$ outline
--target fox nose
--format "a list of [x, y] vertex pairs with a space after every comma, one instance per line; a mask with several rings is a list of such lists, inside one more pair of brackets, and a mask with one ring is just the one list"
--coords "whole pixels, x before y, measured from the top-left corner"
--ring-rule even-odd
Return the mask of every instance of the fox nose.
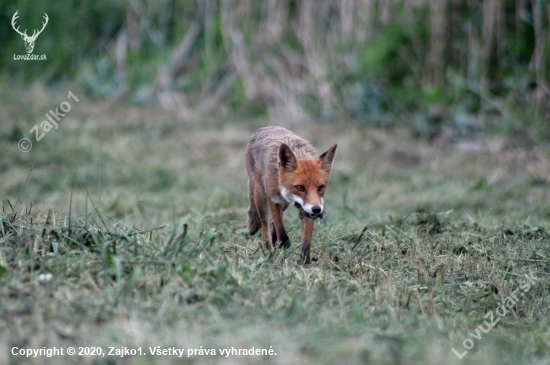
[[312, 213], [317, 215], [317, 214], [321, 213], [322, 209], [320, 206], [313, 206], [311, 209]]

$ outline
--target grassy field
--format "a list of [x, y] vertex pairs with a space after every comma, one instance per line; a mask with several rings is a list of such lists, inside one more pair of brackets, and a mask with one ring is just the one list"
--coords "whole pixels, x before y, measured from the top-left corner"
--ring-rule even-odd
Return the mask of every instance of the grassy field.
[[[261, 252], [258, 238], [245, 236], [247, 200], [244, 148], [255, 129], [277, 121], [259, 120], [185, 118], [158, 109], [142, 109], [107, 103], [94, 103], [75, 93], [80, 102], [67, 98], [67, 91], [51, 94], [38, 90], [2, 92], [0, 112], [0, 189], [3, 201], [0, 225], [0, 363], [109, 364], [550, 364], [549, 345], [550, 263], [548, 190], [550, 171], [549, 146], [524, 146], [520, 137], [479, 136], [474, 139], [428, 143], [405, 130], [361, 128], [348, 121], [325, 124], [281, 122], [323, 151], [336, 142], [339, 147], [326, 197], [328, 214], [315, 230], [311, 266], [299, 265], [299, 225], [296, 209], [289, 209], [284, 218], [293, 243], [289, 251]], [[28, 131], [65, 100], [72, 108], [38, 143]], [[22, 349], [47, 349], [64, 348], [64, 356], [31, 358], [11, 354]], [[275, 356], [222, 355], [220, 349], [272, 349]], [[142, 351], [136, 356], [107, 356], [110, 348]], [[34, 143], [30, 152], [20, 152], [16, 143], [24, 136]], [[159, 355], [159, 351], [183, 348], [183, 355]], [[77, 355], [67, 356], [68, 347], [75, 347]], [[90, 355], [99, 347], [105, 356]]]

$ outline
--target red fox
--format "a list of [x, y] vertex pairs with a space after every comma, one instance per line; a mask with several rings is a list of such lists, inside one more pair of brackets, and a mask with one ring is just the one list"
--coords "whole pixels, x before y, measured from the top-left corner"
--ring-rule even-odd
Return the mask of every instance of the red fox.
[[261, 237], [264, 249], [269, 249], [278, 242], [278, 247], [290, 248], [290, 241], [284, 226], [282, 213], [292, 203], [299, 211], [299, 217], [301, 221], [301, 260], [307, 264], [311, 263], [310, 251], [315, 220], [323, 218], [326, 210], [323, 198], [329, 181], [332, 164], [337, 148], [336, 144], [318, 158], [314, 148], [305, 140], [288, 130], [281, 127], [272, 126], [259, 129], [251, 138], [246, 148], [246, 164], [248, 175], [249, 206], [248, 213], [248, 232], [251, 237], [261, 228]]

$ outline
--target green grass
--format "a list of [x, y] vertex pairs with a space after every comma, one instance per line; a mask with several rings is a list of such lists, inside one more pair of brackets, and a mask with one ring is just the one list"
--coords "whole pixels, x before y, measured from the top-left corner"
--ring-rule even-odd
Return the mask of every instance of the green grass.
[[[312, 266], [299, 265], [299, 228], [296, 210], [289, 209], [284, 218], [293, 244], [288, 251], [261, 252], [258, 237], [249, 239], [244, 234], [247, 207], [244, 147], [256, 128], [269, 122], [262, 120], [182, 120], [161, 110], [99, 105], [82, 99], [52, 132], [25, 154], [17, 150], [18, 130], [25, 135], [47, 110], [60, 104], [66, 95], [52, 95], [32, 102], [34, 93], [15, 95], [0, 111], [0, 117], [8, 122], [0, 125], [0, 191], [4, 192], [0, 232], [0, 363], [26, 364], [26, 358], [10, 355], [11, 348], [94, 347], [141, 348], [147, 355], [124, 357], [68, 356], [36, 359], [40, 363], [139, 364], [421, 364], [548, 364], [550, 283], [548, 268], [550, 264], [548, 188], [549, 165], [547, 145], [518, 150], [505, 141], [500, 152], [465, 152], [451, 145], [435, 146], [412, 138], [407, 130], [359, 129], [344, 121], [332, 125], [300, 124], [292, 129], [312, 142], [321, 152], [337, 141], [339, 149], [326, 199], [328, 212], [325, 220], [315, 228]], [[485, 320], [484, 316], [512, 293], [520, 299], [496, 326], [478, 340], [470, 335]], [[268, 349], [272, 346], [277, 356], [222, 357], [219, 348]], [[153, 347], [186, 349], [184, 357], [148, 355]], [[187, 349], [215, 349], [217, 356], [187, 356]], [[465, 339], [472, 339], [473, 347], [461, 361], [450, 349], [462, 353]], [[535, 284], [520, 296], [525, 273], [535, 277]]]

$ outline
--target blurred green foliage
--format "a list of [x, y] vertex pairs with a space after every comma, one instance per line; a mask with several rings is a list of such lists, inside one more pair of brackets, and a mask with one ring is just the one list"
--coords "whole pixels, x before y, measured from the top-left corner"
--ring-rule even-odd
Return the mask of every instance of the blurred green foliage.
[[[391, 2], [329, 1], [297, 0], [256, 2], [251, 0], [231, 1], [190, 0], [65, 2], [17, 0], [0, 3], [0, 36], [4, 41], [0, 54], [1, 87], [38, 81], [47, 85], [76, 82], [92, 96], [124, 98], [139, 104], [160, 104], [166, 107], [209, 112], [231, 111], [250, 116], [267, 113], [301, 119], [305, 115], [323, 118], [346, 114], [368, 123], [385, 123], [388, 116], [421, 111], [427, 124], [434, 106], [443, 111], [440, 119], [456, 127], [457, 114], [484, 115], [479, 121], [482, 130], [509, 131], [526, 126], [535, 127], [550, 114], [550, 73], [545, 61], [550, 55], [550, 7], [545, 0], [524, 1], [520, 0], [469, 2], [445, 0], [408, 2], [404, 0]], [[34, 54], [47, 54], [47, 61], [15, 61], [12, 55], [25, 54], [24, 43], [11, 26], [11, 17], [19, 10], [18, 26], [30, 30], [41, 27], [43, 13], [47, 13], [50, 20], [45, 30], [37, 39]]]

